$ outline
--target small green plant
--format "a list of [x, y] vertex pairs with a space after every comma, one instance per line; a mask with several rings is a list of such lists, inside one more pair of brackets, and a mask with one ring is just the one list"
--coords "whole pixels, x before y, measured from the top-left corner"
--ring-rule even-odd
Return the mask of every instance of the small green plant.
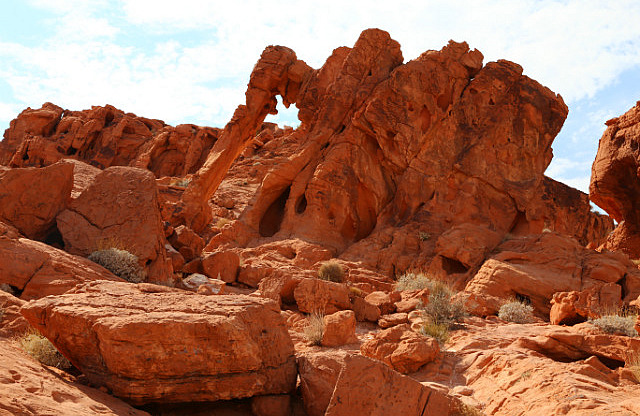
[[440, 345], [445, 344], [449, 337], [449, 325], [442, 323], [439, 324], [431, 322], [427, 322], [420, 328], [420, 332], [424, 335], [431, 337], [437, 340]]
[[318, 271], [318, 277], [323, 280], [328, 280], [334, 282], [342, 282], [344, 278], [345, 273], [343, 268], [341, 264], [335, 260], [330, 260], [322, 263]]
[[607, 314], [595, 319], [590, 320], [589, 322], [604, 332], [610, 334], [619, 334], [637, 338], [638, 334], [634, 327], [638, 315], [621, 313], [616, 314]]
[[426, 241], [430, 239], [431, 238], [431, 234], [426, 232], [420, 231], [418, 235], [420, 240], [422, 241]]
[[20, 345], [24, 351], [43, 364], [61, 369], [67, 369], [71, 367], [71, 363], [62, 355], [48, 339], [36, 331], [25, 334], [20, 340]]
[[308, 323], [304, 328], [303, 333], [306, 339], [313, 345], [320, 345], [323, 337], [325, 327], [324, 320], [324, 315], [320, 313], [311, 313], [307, 318]]
[[144, 272], [140, 267], [138, 261], [138, 257], [126, 250], [115, 248], [109, 248], [107, 249], [97, 250], [91, 253], [88, 257], [88, 259], [102, 266], [116, 275], [132, 283], [141, 283], [146, 277]]
[[425, 289], [431, 287], [432, 282], [426, 275], [422, 273], [410, 272], [406, 272], [398, 278], [395, 285], [395, 289], [398, 291], [409, 291], [420, 290]]
[[533, 308], [530, 304], [516, 300], [511, 300], [501, 306], [498, 313], [499, 318], [505, 321], [521, 324], [530, 323], [534, 321]]
[[348, 286], [349, 292], [349, 297], [352, 299], [358, 297], [365, 297], [365, 293], [360, 288], [353, 286]]

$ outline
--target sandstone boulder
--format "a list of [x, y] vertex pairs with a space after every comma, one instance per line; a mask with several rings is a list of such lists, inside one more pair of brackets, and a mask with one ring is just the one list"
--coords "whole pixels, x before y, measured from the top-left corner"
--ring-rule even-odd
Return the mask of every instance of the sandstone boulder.
[[349, 309], [351, 305], [348, 290], [344, 284], [323, 280], [316, 278], [304, 278], [299, 282], [294, 291], [294, 297], [300, 311], [310, 313], [318, 313], [331, 314], [341, 310]]
[[613, 283], [609, 283], [599, 286], [594, 286], [588, 289], [582, 291], [562, 292], [555, 293], [551, 300], [550, 323], [555, 325], [576, 323], [585, 321], [587, 319], [594, 319], [604, 314], [609, 311], [614, 311], [620, 308], [622, 301], [621, 293], [622, 289], [620, 285]]
[[400, 295], [395, 291], [393, 295], [391, 294], [379, 291], [371, 293], [365, 297], [365, 301], [366, 301], [378, 307], [382, 315], [386, 315], [395, 312], [395, 302], [400, 301]]
[[486, 260], [477, 273], [467, 284], [462, 295], [470, 312], [479, 315], [495, 314], [503, 303], [512, 298], [523, 298], [528, 300], [540, 316], [548, 316], [550, 309], [550, 302], [556, 292], [579, 291], [609, 283], [622, 286], [626, 277], [635, 273], [633, 265], [622, 253], [601, 253], [583, 248], [576, 240], [553, 232], [546, 232], [539, 235], [535, 235], [513, 238], [504, 242], [496, 249], [497, 253]]
[[0, 337], [8, 337], [21, 335], [29, 329], [30, 325], [19, 312], [20, 308], [26, 302], [2, 290], [0, 290]]
[[355, 313], [350, 310], [345, 311], [341, 311], [328, 315], [324, 316], [324, 329], [321, 342], [321, 346], [331, 347], [335, 347], [353, 342], [357, 342], [356, 333], [356, 320]]
[[96, 250], [114, 247], [127, 250], [138, 257], [139, 265], [146, 271], [148, 282], [165, 282], [172, 279], [171, 260], [166, 257], [164, 232], [158, 206], [157, 191], [155, 181], [151, 173], [141, 169], [122, 167], [111, 167], [98, 174], [91, 185], [69, 204], [68, 208], [57, 215], [57, 225], [65, 244], [65, 250], [73, 254], [87, 256]]
[[80, 283], [96, 280], [102, 280], [123, 281], [104, 268], [84, 258], [72, 255], [43, 243], [19, 237], [8, 232], [3, 235], [0, 230], [0, 283], [7, 284], [18, 291], [22, 299], [26, 300], [35, 299], [50, 295], [60, 295]]
[[57, 376], [55, 372], [46, 370], [43, 366], [14, 345], [11, 341], [0, 338], [0, 414], [7, 415], [78, 415], [149, 416], [146, 412], [136, 409], [117, 399], [99, 390]]
[[109, 388], [114, 395], [134, 404], [224, 400], [270, 394], [289, 394], [295, 387], [296, 369], [293, 345], [277, 306], [273, 301], [254, 297], [238, 296], [205, 296], [156, 285], [98, 282], [77, 287], [72, 293], [29, 302], [22, 309], [23, 315], [87, 376], [92, 384]]
[[28, 238], [36, 240], [44, 240], [55, 232], [56, 220], [58, 213], [65, 209], [69, 201], [74, 180], [73, 172], [74, 168], [73, 164], [66, 162], [60, 162], [48, 167], [40, 168], [9, 169], [0, 166], [0, 220], [10, 223]]
[[367, 341], [361, 345], [360, 350], [363, 355], [380, 360], [392, 368], [401, 373], [408, 374], [416, 371], [422, 366], [432, 361], [436, 358], [440, 351], [438, 343], [435, 339], [421, 335], [411, 330], [409, 324], [401, 324], [382, 331], [375, 335], [374, 338]]
[[240, 258], [234, 251], [218, 251], [211, 253], [204, 253], [202, 260], [202, 266], [205, 274], [210, 277], [216, 279], [220, 279], [227, 283], [232, 283], [236, 281], [240, 264]]
[[591, 180], [589, 190], [591, 200], [612, 216], [618, 223], [617, 228], [604, 245], [606, 249], [621, 249], [633, 259], [640, 258], [640, 220], [636, 206], [640, 197], [640, 181], [638, 177], [638, 173], [640, 166], [640, 133], [638, 128], [640, 124], [640, 101], [634, 107], [619, 117], [606, 121], [607, 128], [600, 139], [597, 155], [593, 163]]

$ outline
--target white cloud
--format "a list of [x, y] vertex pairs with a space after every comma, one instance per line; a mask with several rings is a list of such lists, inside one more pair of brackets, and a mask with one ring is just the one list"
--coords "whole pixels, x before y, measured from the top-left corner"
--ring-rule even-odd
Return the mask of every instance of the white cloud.
[[[530, 76], [560, 93], [570, 102], [589, 97], [613, 82], [621, 71], [640, 65], [640, 3], [634, 1], [602, 2], [593, 0], [571, 1], [480, 0], [472, 3], [460, 0], [416, 2], [412, 0], [352, 2], [329, 0], [319, 3], [275, 1], [212, 2], [205, 0], [29, 0], [32, 4], [56, 15], [55, 35], [35, 47], [24, 46], [17, 40], [0, 43], [0, 77], [12, 86], [16, 105], [36, 106], [47, 100], [74, 110], [109, 103], [144, 116], [159, 118], [171, 123], [192, 122], [222, 126], [230, 117], [236, 106], [244, 101], [244, 90], [251, 70], [266, 44], [282, 44], [295, 50], [299, 58], [318, 68], [336, 47], [353, 44], [362, 30], [369, 27], [381, 27], [402, 45], [405, 59], [412, 59], [427, 49], [440, 49], [450, 38], [466, 41], [483, 52], [488, 60], [504, 58], [519, 62]], [[136, 44], [138, 35], [145, 37], [152, 47]]]

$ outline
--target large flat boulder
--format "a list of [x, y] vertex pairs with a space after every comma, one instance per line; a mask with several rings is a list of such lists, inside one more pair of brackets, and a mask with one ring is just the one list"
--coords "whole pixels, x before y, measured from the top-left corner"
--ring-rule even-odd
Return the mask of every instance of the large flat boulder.
[[273, 300], [244, 296], [204, 296], [158, 285], [105, 282], [94, 282], [76, 288], [72, 293], [29, 302], [20, 310], [29, 322], [54, 343], [59, 350], [97, 386], [106, 386], [117, 396], [133, 404], [212, 401], [272, 394], [287, 394], [295, 389], [297, 373], [293, 345], [277, 305]]

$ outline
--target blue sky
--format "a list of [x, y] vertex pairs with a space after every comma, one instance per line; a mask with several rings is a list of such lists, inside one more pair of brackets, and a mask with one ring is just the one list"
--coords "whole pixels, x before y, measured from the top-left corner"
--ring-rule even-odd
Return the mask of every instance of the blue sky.
[[[521, 1], [517, 0], [437, 1], [340, 1], [306, 2], [302, 1], [112, 0], [45, 0], [9, 1], [0, 1], [0, 132], [25, 107], [37, 108], [47, 101], [75, 111], [107, 103], [142, 116], [161, 119], [170, 124], [189, 123], [223, 127], [237, 105], [244, 101], [244, 90], [252, 68], [266, 44], [280, 44], [293, 48], [301, 59], [318, 69], [336, 46], [352, 46], [361, 31], [372, 26], [386, 30], [401, 44], [405, 60], [413, 59], [426, 49], [440, 49], [450, 39], [465, 41], [485, 54], [485, 62], [506, 58], [522, 65], [526, 74], [563, 96], [571, 112], [553, 147], [555, 156], [546, 174], [585, 191], [587, 190], [591, 167], [606, 120], [627, 111], [640, 97], [640, 1]], [[290, 108], [271, 120], [285, 124], [296, 125], [296, 110]]]

